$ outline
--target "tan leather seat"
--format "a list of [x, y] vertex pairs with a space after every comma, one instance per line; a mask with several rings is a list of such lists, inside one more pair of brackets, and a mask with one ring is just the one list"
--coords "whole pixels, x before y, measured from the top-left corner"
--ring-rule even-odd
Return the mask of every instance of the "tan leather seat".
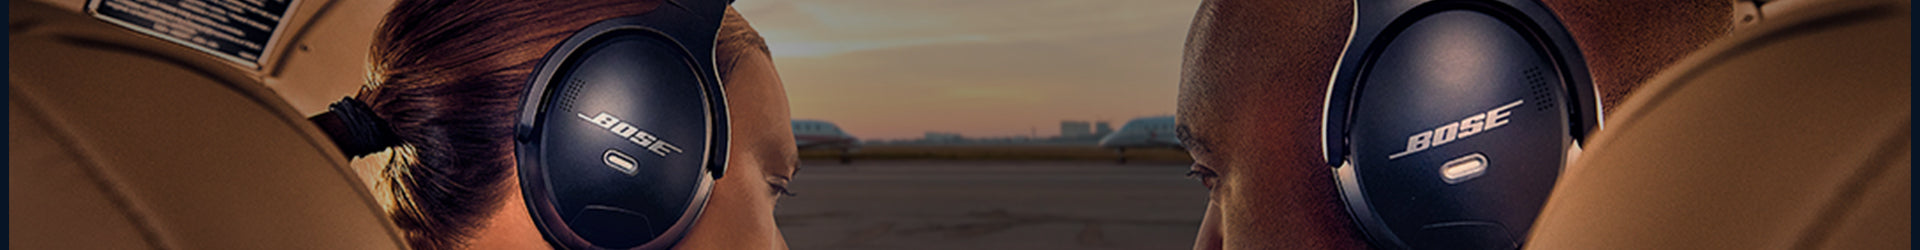
[[10, 249], [405, 249], [397, 230], [346, 166], [346, 159], [312, 126], [281, 99], [241, 71], [205, 54], [33, 1], [10, 1], [9, 170]]
[[1680, 61], [1627, 100], [1588, 147], [1585, 156], [1569, 167], [1533, 230], [1528, 247], [1537, 249], [1910, 249], [1910, 15], [1908, 1], [1854, 0], [1795, 4], [1792, 9], [1773, 12], [1761, 5], [1762, 22], [1743, 28]]

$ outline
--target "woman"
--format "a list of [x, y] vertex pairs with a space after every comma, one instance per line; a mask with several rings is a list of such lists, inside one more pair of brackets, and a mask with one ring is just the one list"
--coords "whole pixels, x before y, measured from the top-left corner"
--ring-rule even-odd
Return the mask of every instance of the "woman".
[[[581, 28], [604, 19], [641, 14], [657, 8], [672, 8], [661, 1], [478, 1], [402, 0], [388, 13], [379, 29], [371, 57], [370, 84], [355, 97], [388, 123], [401, 142], [384, 152], [355, 160], [355, 167], [415, 249], [485, 248], [490, 249], [524, 249], [549, 247], [528, 213], [520, 190], [514, 150], [514, 121], [529, 74], [549, 49]], [[745, 20], [729, 8], [721, 27], [714, 55], [730, 108], [732, 144], [728, 153], [728, 174], [716, 182], [704, 213], [676, 247], [683, 249], [785, 249], [784, 241], [773, 221], [773, 204], [797, 167], [784, 92], [763, 42]]]

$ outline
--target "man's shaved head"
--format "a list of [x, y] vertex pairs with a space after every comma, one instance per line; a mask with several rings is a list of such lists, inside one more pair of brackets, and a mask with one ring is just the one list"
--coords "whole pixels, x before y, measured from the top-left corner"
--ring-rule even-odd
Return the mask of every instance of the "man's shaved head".
[[[1319, 115], [1328, 79], [1343, 48], [1352, 16], [1351, 1], [1308, 0], [1304, 1], [1205, 1], [1201, 6], [1188, 37], [1177, 111], [1180, 129], [1196, 159], [1198, 171], [1212, 170], [1218, 177], [1213, 183], [1208, 213], [1196, 248], [1281, 249], [1355, 249], [1363, 247], [1342, 209], [1330, 172], [1318, 155]], [[1273, 240], [1248, 240], [1253, 237]]]
[[[1365, 249], [1364, 237], [1346, 214], [1334, 186], [1331, 168], [1325, 164], [1320, 144], [1321, 114], [1328, 82], [1345, 45], [1353, 18], [1353, 2], [1348, 0], [1211, 0], [1202, 2], [1187, 40], [1177, 112], [1180, 134], [1196, 160], [1195, 169], [1212, 190], [1207, 213], [1195, 249]], [[1618, 2], [1594, 0], [1545, 1], [1566, 26], [1582, 49], [1605, 107], [1611, 108], [1647, 78], [1679, 58], [1726, 33], [1730, 23], [1730, 1], [1719, 0]]]

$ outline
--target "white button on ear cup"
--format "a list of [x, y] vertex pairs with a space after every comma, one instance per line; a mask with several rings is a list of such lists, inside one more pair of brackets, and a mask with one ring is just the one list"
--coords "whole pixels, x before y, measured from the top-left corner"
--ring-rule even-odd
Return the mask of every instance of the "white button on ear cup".
[[1484, 175], [1489, 165], [1486, 157], [1480, 153], [1474, 153], [1444, 163], [1439, 169], [1443, 180], [1449, 184], [1457, 184]]
[[603, 155], [603, 162], [612, 168], [629, 176], [635, 175], [637, 172], [637, 167], [632, 157], [625, 154], [615, 149], [608, 149]]

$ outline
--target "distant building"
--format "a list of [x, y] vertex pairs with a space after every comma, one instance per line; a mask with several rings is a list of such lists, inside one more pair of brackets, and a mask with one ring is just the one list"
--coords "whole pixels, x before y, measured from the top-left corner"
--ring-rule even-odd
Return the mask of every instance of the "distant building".
[[1095, 130], [1093, 136], [1096, 137], [1104, 137], [1110, 134], [1114, 131], [1110, 123], [1106, 121], [1097, 121], [1095, 124]]
[[1093, 136], [1093, 132], [1089, 123], [1085, 121], [1061, 121], [1061, 133], [1060, 137], [1065, 138], [1074, 138], [1089, 137]]

